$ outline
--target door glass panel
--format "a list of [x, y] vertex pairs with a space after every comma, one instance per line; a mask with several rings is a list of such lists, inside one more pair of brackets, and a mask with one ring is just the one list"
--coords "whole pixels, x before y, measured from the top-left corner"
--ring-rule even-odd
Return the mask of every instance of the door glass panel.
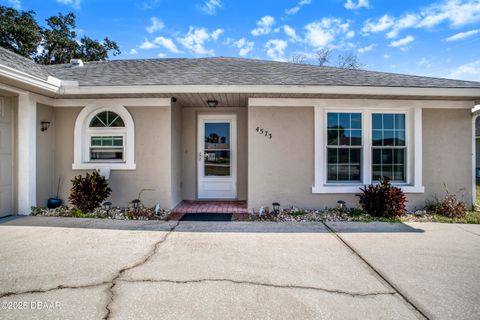
[[231, 176], [230, 167], [230, 123], [205, 123], [205, 134], [204, 138], [205, 142], [204, 151], [204, 176]]

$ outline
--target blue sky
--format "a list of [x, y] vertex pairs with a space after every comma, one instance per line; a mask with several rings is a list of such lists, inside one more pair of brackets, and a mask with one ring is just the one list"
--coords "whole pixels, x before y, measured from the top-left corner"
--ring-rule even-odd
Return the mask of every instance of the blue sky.
[[327, 47], [334, 49], [334, 55], [350, 52], [356, 53], [365, 69], [392, 72], [464, 79], [480, 81], [480, 0], [443, 0], [439, 1], [381, 0], [201, 0], [184, 1], [174, 0], [143, 0], [137, 1], [111, 0], [0, 0], [1, 4], [37, 12], [37, 18], [42, 21], [46, 18], [59, 12], [73, 11], [77, 16], [77, 26], [80, 36], [84, 34], [101, 40], [106, 36], [119, 43], [123, 54], [116, 58], [126, 59], [139, 58], [229, 56], [287, 61], [293, 55], [302, 54], [313, 58], [318, 48]]

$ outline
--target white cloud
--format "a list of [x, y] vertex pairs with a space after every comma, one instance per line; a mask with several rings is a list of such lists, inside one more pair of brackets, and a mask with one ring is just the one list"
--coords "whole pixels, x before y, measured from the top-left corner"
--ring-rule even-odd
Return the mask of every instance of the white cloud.
[[274, 60], [280, 61], [284, 61], [286, 60], [284, 56], [285, 50], [286, 49], [288, 45], [287, 41], [282, 40], [278, 39], [270, 39], [265, 45], [265, 47], [267, 51], [267, 55]]
[[219, 37], [224, 31], [223, 29], [217, 29], [213, 31], [211, 35], [211, 36], [213, 40], [217, 40]]
[[408, 14], [395, 21], [391, 31], [386, 34], [387, 38], [396, 38], [401, 30], [403, 30], [409, 28], [416, 27], [420, 21], [420, 17], [418, 15], [414, 14]]
[[241, 56], [245, 56], [253, 50], [254, 46], [254, 42], [252, 41], [248, 41], [243, 37], [237, 41], [233, 42], [233, 46], [239, 49], [239, 55]]
[[336, 36], [343, 35], [350, 37], [354, 36], [349, 29], [350, 26], [348, 22], [344, 22], [342, 19], [336, 18], [324, 18], [321, 20], [310, 23], [305, 26], [306, 34], [305, 41], [312, 46], [317, 48], [326, 46], [333, 42]]
[[215, 15], [217, 10], [218, 9], [222, 8], [222, 5], [220, 0], [206, 0], [202, 7], [201, 5], [201, 10], [205, 13], [209, 15]]
[[388, 29], [392, 26], [394, 25], [394, 18], [390, 17], [390, 16], [386, 14], [380, 18], [376, 21], [375, 21], [371, 19], [366, 20], [362, 29], [363, 32], [368, 33], [374, 33], [384, 31]]
[[384, 59], [389, 59], [391, 56], [389, 54], [385, 54], [383, 55]]
[[446, 0], [436, 3], [414, 13], [409, 13], [397, 18], [385, 15], [376, 21], [369, 19], [365, 21], [362, 31], [366, 33], [376, 32], [389, 31], [386, 35], [387, 38], [396, 38], [400, 31], [411, 28], [431, 28], [442, 23], [448, 23], [452, 28], [456, 28], [475, 23], [480, 21], [480, 0]]
[[311, 4], [311, 0], [303, 0], [299, 2], [297, 2], [299, 3], [295, 6], [289, 9], [285, 10], [285, 14], [289, 15], [293, 15], [297, 13], [301, 8], [303, 6]]
[[183, 37], [178, 37], [177, 40], [180, 43], [186, 48], [196, 54], [205, 55], [203, 54], [211, 55], [215, 54], [213, 50], [208, 50], [204, 47], [206, 42], [213, 41], [217, 40], [220, 35], [223, 31], [223, 29], [217, 29], [210, 33], [208, 32], [206, 28], [200, 27], [201, 28], [190, 27], [188, 33]]
[[276, 23], [274, 17], [268, 15], [263, 17], [257, 22], [257, 28], [253, 29], [251, 32], [252, 35], [256, 36], [269, 34], [272, 30], [272, 26]]
[[434, 4], [422, 11], [423, 19], [420, 24], [421, 27], [432, 27], [441, 23], [447, 21], [454, 27], [458, 27], [480, 21], [480, 1], [476, 0], [448, 0], [438, 4]]
[[59, 3], [72, 6], [73, 8], [78, 9], [80, 8], [81, 0], [55, 0]]
[[391, 47], [403, 47], [409, 44], [414, 41], [415, 38], [412, 36], [410, 35], [396, 41], [392, 41], [390, 44]]
[[345, 8], [350, 10], [354, 10], [362, 8], [369, 8], [369, 0], [358, 0], [357, 4], [356, 2], [355, 4], [354, 0], [347, 0], [347, 1], [344, 5]]
[[376, 46], [375, 44], [370, 44], [369, 46], [363, 47], [358, 49], [358, 53], [361, 54], [372, 51]]
[[461, 32], [453, 35], [447, 38], [446, 37], [446, 41], [456, 41], [465, 39], [465, 38], [473, 36], [480, 33], [480, 29], [476, 29], [468, 31], [464, 32]]
[[21, 1], [19, 0], [8, 0], [8, 1], [14, 8], [18, 10], [21, 9]]
[[480, 60], [477, 60], [461, 65], [450, 72], [449, 77], [454, 78], [464, 79], [467, 80], [480, 81]]
[[134, 48], [130, 50], [129, 53], [130, 55], [134, 55], [138, 54], [138, 51]]
[[165, 53], [159, 53], [156, 55], [160, 58], [163, 58], [167, 56]]
[[150, 20], [151, 24], [147, 27], [146, 26], [146, 31], [151, 34], [160, 30], [164, 28], [164, 23], [159, 18], [155, 17], [151, 17]]
[[147, 49], [145, 50], [151, 49], [158, 48], [158, 45], [154, 44], [156, 43], [151, 42], [147, 39], [145, 39], [145, 41], [139, 45], [139, 49]]
[[301, 40], [299, 36], [296, 33], [295, 29], [294, 29], [288, 25], [284, 25], [283, 28], [284, 31], [287, 36], [288, 36], [290, 41], [294, 42], [299, 41]]
[[177, 53], [181, 53], [181, 52], [177, 47], [173, 41], [172, 39], [161, 36], [158, 36], [154, 41], [154, 43], [169, 50], [170, 52]]

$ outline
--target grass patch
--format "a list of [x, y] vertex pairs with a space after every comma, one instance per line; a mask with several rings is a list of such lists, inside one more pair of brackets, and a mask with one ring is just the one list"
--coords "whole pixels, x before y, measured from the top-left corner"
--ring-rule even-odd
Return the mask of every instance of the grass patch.
[[463, 217], [457, 218], [451, 218], [439, 215], [434, 215], [431, 217], [431, 221], [436, 222], [447, 223], [451, 223], [472, 224], [480, 224], [480, 211], [471, 211], [466, 213], [467, 214]]

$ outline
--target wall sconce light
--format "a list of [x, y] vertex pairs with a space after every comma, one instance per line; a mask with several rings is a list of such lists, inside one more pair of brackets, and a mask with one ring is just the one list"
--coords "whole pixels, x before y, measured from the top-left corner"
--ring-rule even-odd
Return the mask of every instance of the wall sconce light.
[[43, 132], [47, 130], [48, 130], [48, 129], [50, 126], [50, 122], [46, 121], [41, 121], [41, 131]]
[[207, 104], [209, 108], [216, 108], [218, 104], [218, 100], [207, 100]]

